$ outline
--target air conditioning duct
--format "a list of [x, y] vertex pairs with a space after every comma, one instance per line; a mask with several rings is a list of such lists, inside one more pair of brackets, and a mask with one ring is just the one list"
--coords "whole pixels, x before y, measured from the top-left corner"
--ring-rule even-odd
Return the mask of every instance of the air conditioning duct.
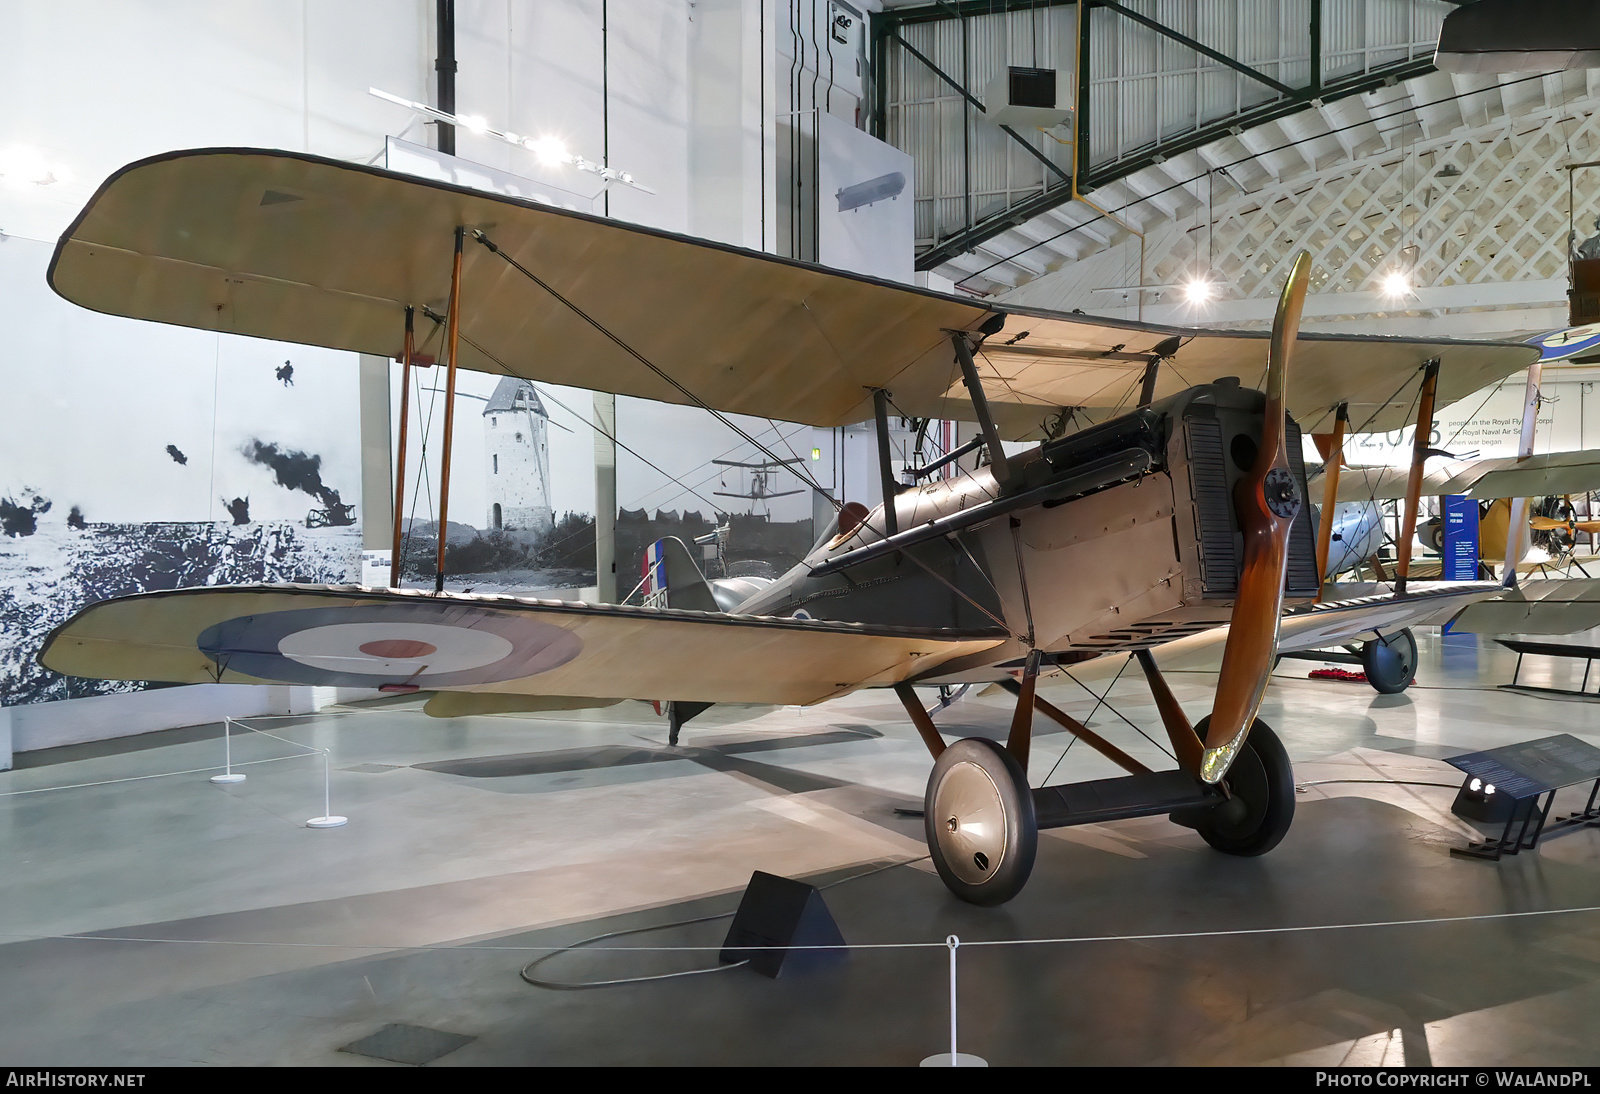
[[1060, 70], [1009, 66], [1000, 71], [987, 87], [984, 98], [986, 118], [997, 125], [1005, 125], [1016, 129], [1053, 128], [1071, 120], [1073, 111], [1065, 106], [1071, 99], [1072, 89], [1065, 73]]

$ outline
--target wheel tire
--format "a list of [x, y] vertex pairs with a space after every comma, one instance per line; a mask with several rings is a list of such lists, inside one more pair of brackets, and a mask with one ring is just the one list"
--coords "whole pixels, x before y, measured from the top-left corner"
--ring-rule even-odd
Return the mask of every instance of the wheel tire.
[[1417, 646], [1413, 633], [1407, 628], [1376, 640], [1363, 643], [1361, 652], [1363, 668], [1371, 686], [1380, 694], [1394, 694], [1405, 690], [1414, 680], [1418, 658]]
[[[1236, 856], [1259, 856], [1273, 849], [1283, 838], [1292, 823], [1295, 805], [1295, 790], [1290, 762], [1279, 738], [1267, 724], [1256, 719], [1241, 750], [1224, 779], [1231, 798], [1197, 816], [1194, 827], [1212, 848]], [[1210, 719], [1207, 715], [1194, 728], [1203, 741]]]
[[1012, 755], [996, 742], [982, 738], [966, 738], [947, 746], [934, 764], [925, 795], [924, 810], [926, 838], [934, 865], [949, 890], [963, 901], [987, 907], [1002, 904], [1019, 893], [1032, 871], [1037, 849], [1037, 825], [1033, 799], [1024, 770]]

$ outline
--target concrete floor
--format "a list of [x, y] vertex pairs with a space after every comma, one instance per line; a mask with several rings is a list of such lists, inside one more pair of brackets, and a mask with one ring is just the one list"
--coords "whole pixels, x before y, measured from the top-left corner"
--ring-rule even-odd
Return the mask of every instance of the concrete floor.
[[[1264, 858], [1228, 859], [1161, 817], [1045, 833], [1029, 887], [1006, 907], [979, 910], [951, 898], [923, 858], [921, 823], [892, 809], [919, 806], [929, 760], [891, 694], [868, 693], [809, 709], [713, 710], [690, 725], [676, 751], [648, 705], [631, 703], [583, 715], [428, 720], [410, 703], [251, 724], [279, 735], [234, 737], [236, 763], [330, 749], [332, 812], [350, 817], [347, 827], [313, 831], [304, 821], [324, 813], [320, 756], [245, 765], [248, 781], [223, 788], [207, 780], [223, 753], [216, 726], [28, 755], [0, 780], [0, 1065], [300, 1064], [397, 1066], [340, 1049], [395, 1024], [460, 1035], [429, 1050], [424, 1033], [390, 1038], [440, 1066], [484, 1064], [910, 1064], [948, 1047], [946, 935], [960, 935], [961, 1048], [997, 1064], [1600, 1064], [1600, 912], [1462, 919], [1600, 906], [1600, 830], [1580, 831], [1498, 865], [1449, 856], [1473, 832], [1447, 812], [1460, 777], [1439, 757], [1566, 731], [1600, 744], [1600, 705], [1504, 692], [1515, 658], [1470, 636], [1420, 635], [1423, 667], [1409, 693], [1381, 698], [1364, 685], [1306, 680], [1308, 663], [1284, 661], [1262, 714], [1284, 737], [1303, 788], [1291, 834]], [[517, 971], [546, 949], [604, 932], [731, 912], [753, 869], [816, 881], [849, 943], [929, 943], [933, 946], [855, 950], [840, 968], [771, 981], [747, 969], [584, 991], [553, 991], [524, 984]], [[622, 937], [615, 944], [676, 950], [564, 953], [541, 965], [540, 976], [573, 980], [618, 978], [708, 966], [728, 924], [727, 918]], [[936, 717], [948, 735], [1005, 735], [1006, 697], [969, 697]], [[1165, 767], [1165, 756], [1102, 706], [1090, 723], [1140, 758]], [[1144, 685], [1124, 677], [1111, 694], [1117, 709], [1161, 738]], [[1057, 767], [1053, 782], [1118, 774], [1081, 744]], [[1040, 722], [1031, 773], [1041, 783], [1071, 739]], [[1207, 710], [1214, 676], [1186, 672], [1173, 683], [1192, 713]], [[1523, 683], [1575, 684], [1581, 668], [1528, 659]], [[1082, 718], [1095, 704], [1076, 684], [1052, 682], [1042, 694]], [[1127, 937], [1400, 921], [1423, 923], [1160, 938]], [[1063, 938], [1086, 940], [980, 948], [978, 941]]]

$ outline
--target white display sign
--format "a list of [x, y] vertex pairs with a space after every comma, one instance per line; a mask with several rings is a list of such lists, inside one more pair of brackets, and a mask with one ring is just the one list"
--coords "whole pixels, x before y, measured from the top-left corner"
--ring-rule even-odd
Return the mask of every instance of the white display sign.
[[[1430, 445], [1464, 458], [1491, 458], [1517, 455], [1520, 441], [1525, 390], [1524, 377], [1520, 373], [1495, 388], [1475, 394], [1439, 412]], [[1542, 401], [1536, 430], [1535, 451], [1539, 453], [1576, 450], [1592, 446], [1600, 435], [1600, 403], [1592, 396], [1593, 381], [1547, 380], [1541, 386]], [[1353, 435], [1347, 442], [1347, 458], [1352, 464], [1406, 466], [1412, 458], [1412, 427], [1385, 433]]]
[[914, 182], [912, 157], [829, 114], [820, 114], [818, 136], [818, 260], [822, 265], [909, 284], [914, 277]]
[[383, 588], [390, 586], [390, 575], [392, 559], [390, 551], [363, 550], [361, 562], [361, 585], [370, 588]]

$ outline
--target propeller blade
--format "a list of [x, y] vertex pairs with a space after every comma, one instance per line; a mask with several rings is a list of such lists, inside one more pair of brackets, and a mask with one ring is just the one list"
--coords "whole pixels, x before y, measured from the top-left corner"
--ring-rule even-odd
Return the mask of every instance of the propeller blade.
[[1296, 260], [1279, 300], [1270, 343], [1262, 435], [1254, 467], [1235, 489], [1235, 507], [1244, 541], [1243, 565], [1199, 773], [1202, 780], [1213, 784], [1225, 777], [1259, 710], [1277, 651], [1286, 570], [1289, 530], [1304, 501], [1290, 467], [1287, 449], [1285, 392], [1289, 365], [1297, 335], [1311, 267], [1310, 253], [1302, 251]]

